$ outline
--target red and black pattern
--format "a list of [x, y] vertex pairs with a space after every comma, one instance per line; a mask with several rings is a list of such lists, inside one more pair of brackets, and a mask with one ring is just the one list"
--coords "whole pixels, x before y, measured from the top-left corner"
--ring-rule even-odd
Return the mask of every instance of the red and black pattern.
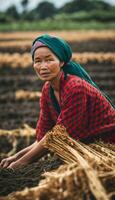
[[54, 125], [59, 124], [64, 125], [72, 138], [78, 139], [82, 139], [87, 140], [87, 138], [92, 138], [99, 137], [104, 138], [105, 141], [111, 142], [115, 142], [115, 137], [112, 132], [115, 132], [115, 111], [107, 100], [102, 94], [101, 92], [94, 87], [89, 83], [82, 79], [76, 76], [72, 75], [68, 75], [65, 81], [63, 74], [60, 81], [60, 106], [61, 112], [58, 114], [52, 103], [49, 90], [50, 86], [49, 83], [45, 83], [42, 92], [42, 96], [40, 102], [40, 107], [41, 109], [39, 118], [36, 129], [37, 139], [40, 140], [44, 136], [47, 131], [51, 130]]

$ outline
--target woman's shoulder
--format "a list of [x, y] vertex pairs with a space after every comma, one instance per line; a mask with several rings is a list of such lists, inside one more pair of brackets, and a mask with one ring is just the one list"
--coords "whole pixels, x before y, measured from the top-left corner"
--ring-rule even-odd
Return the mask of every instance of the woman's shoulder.
[[96, 91], [94, 92], [99, 92], [99, 90], [91, 84], [85, 80], [75, 75], [69, 75], [68, 74], [67, 79], [65, 83], [65, 87], [66, 85], [67, 90], [71, 91], [75, 89], [73, 88], [77, 88], [76, 92], [77, 91], [94, 91], [92, 92]]
[[79, 89], [83, 88], [84, 84], [83, 83], [83, 79], [80, 78], [80, 77], [73, 75], [68, 75], [65, 81], [65, 84], [64, 84], [67, 91], [69, 92], [74, 90], [74, 88], [78, 88]]

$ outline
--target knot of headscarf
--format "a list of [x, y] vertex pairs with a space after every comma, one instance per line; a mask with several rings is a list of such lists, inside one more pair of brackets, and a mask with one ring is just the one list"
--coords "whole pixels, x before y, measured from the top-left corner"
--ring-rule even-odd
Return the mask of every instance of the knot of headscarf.
[[[33, 61], [34, 59], [34, 53], [36, 49], [42, 46], [46, 46], [57, 56], [59, 60], [64, 62], [63, 70], [65, 74], [70, 74], [78, 76], [83, 79], [85, 80], [95, 87], [100, 91], [100, 90], [96, 84], [91, 78], [84, 68], [79, 64], [75, 62], [71, 61], [72, 56], [72, 52], [71, 48], [67, 42], [60, 38], [48, 35], [47, 33], [36, 38], [33, 42], [31, 52]], [[107, 95], [102, 92], [100, 92], [104, 95], [114, 108], [115, 108], [115, 107], [112, 103], [110, 99]]]

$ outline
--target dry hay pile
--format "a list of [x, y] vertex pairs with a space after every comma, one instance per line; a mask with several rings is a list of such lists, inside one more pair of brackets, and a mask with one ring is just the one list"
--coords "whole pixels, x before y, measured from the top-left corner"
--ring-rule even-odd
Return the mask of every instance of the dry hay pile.
[[115, 149], [115, 145], [105, 144], [101, 141], [89, 145], [76, 141], [69, 137], [64, 127], [55, 126], [53, 130], [48, 132], [47, 135], [46, 141], [44, 145], [54, 152], [60, 156], [62, 160], [64, 160], [66, 164], [61, 166], [59, 169], [52, 172], [46, 172], [44, 175], [45, 179], [41, 181], [39, 185], [36, 187], [31, 188], [27, 188], [20, 192], [16, 192], [11, 194], [7, 197], [3, 198], [0, 198], [0, 200], [18, 200], [16, 199], [23, 200], [63, 200], [80, 200], [84, 199], [89, 200], [89, 199], [96, 200], [94, 199], [101, 200], [107, 200], [115, 198]]
[[[78, 40], [76, 41], [93, 40], [93, 39], [100, 40], [115, 40], [115, 31], [113, 30], [106, 30], [106, 34], [105, 35], [105, 30], [95, 31], [97, 30], [91, 30], [83, 31], [85, 30], [79, 31], [80, 30], [74, 31], [72, 30], [71, 32], [69, 29], [69, 33], [68, 35], [68, 31], [61, 31], [55, 30], [57, 31], [48, 31], [46, 32], [52, 35], [56, 35], [55, 36], [64, 38], [64, 39], [69, 41], [73, 41]], [[23, 41], [28, 40], [32, 40], [41, 35], [47, 33], [44, 31], [31, 31], [27, 32], [22, 31], [24, 32], [3, 32], [5, 33], [0, 32], [0, 41], [8, 41], [21, 40]], [[71, 38], [70, 36], [71, 34]]]
[[17, 90], [15, 93], [15, 99], [18, 100], [26, 100], [24, 99], [32, 100], [37, 99], [41, 97], [41, 92], [38, 92], [34, 91], [36, 92], [31, 91], [21, 90]]
[[[81, 53], [75, 53], [75, 51], [72, 55], [72, 60], [76, 61], [77, 62], [81, 62], [79, 63], [85, 64], [89, 62], [90, 63], [105, 63], [114, 64], [115, 62], [115, 52], [106, 52], [108, 53], [102, 52], [86, 52], [88, 51]], [[27, 68], [31, 66], [32, 66], [32, 61], [31, 57], [29, 53], [22, 53], [24, 54], [16, 53], [11, 54], [9, 53], [0, 53], [0, 68], [10, 66], [12, 68]]]
[[0, 152], [1, 150], [0, 157], [0, 161], [3, 157], [7, 157], [12, 155], [16, 153], [16, 152], [29, 145], [35, 140], [35, 129], [34, 129], [28, 125], [27, 124], [23, 124], [21, 128], [19, 128], [12, 130], [6, 130], [0, 129]]

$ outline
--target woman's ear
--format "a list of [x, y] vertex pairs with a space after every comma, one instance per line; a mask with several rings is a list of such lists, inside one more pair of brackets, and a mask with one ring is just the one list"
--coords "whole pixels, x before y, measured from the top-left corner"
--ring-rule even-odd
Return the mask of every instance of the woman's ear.
[[60, 64], [60, 68], [62, 68], [64, 64], [65, 63], [61, 61]]

